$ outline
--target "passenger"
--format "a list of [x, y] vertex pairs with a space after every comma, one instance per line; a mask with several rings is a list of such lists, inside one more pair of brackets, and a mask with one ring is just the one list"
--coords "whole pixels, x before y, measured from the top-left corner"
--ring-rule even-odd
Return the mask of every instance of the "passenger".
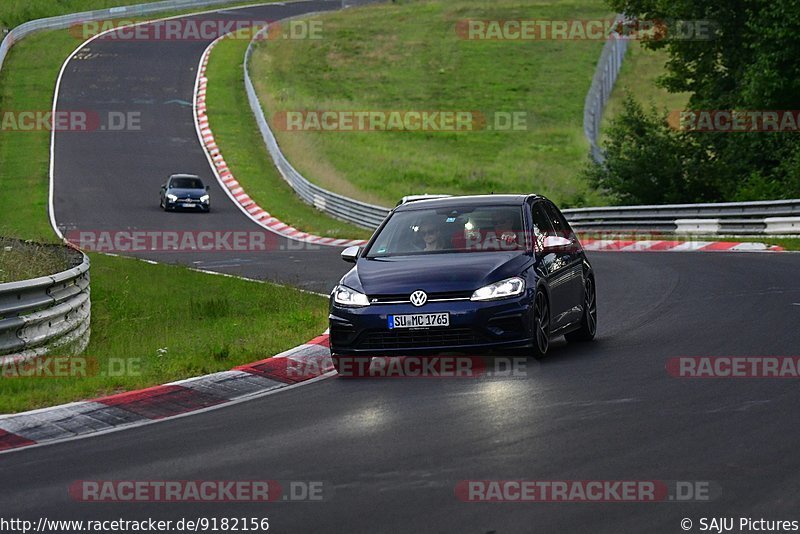
[[428, 218], [419, 225], [419, 233], [422, 238], [424, 245], [423, 251], [434, 251], [445, 250], [447, 247], [442, 236], [442, 232], [437, 220], [433, 218]]

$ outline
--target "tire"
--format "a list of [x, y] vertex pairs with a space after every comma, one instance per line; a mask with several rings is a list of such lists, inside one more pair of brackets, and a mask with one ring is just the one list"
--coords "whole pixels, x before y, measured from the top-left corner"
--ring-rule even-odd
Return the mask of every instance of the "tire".
[[345, 378], [357, 378], [369, 376], [370, 366], [372, 361], [372, 357], [354, 356], [344, 356], [332, 355], [332, 359], [333, 365], [340, 377]]
[[546, 295], [540, 288], [536, 293], [534, 300], [533, 327], [533, 357], [536, 359], [541, 359], [545, 357], [549, 349], [550, 337], [550, 318], [549, 303]]
[[584, 295], [584, 311], [580, 326], [580, 328], [572, 332], [565, 334], [565, 339], [569, 342], [587, 342], [593, 340], [596, 334], [597, 322], [596, 292], [593, 278], [587, 278]]

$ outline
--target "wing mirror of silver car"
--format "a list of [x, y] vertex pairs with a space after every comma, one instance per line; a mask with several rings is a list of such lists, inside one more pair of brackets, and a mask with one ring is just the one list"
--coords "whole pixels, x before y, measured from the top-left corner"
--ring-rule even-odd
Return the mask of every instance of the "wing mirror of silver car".
[[563, 237], [557, 236], [549, 236], [544, 239], [543, 245], [543, 251], [548, 252], [566, 248], [572, 244], [571, 240]]
[[359, 256], [361, 251], [361, 248], [357, 246], [350, 246], [343, 250], [341, 254], [342, 259], [347, 262], [351, 263], [355, 263]]

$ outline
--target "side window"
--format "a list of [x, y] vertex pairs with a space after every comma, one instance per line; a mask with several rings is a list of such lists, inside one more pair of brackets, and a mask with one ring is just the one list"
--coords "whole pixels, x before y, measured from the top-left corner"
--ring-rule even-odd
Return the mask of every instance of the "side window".
[[574, 240], [574, 236], [572, 230], [563, 216], [551, 202], [542, 202], [544, 208], [551, 223], [555, 233], [554, 235], [568, 239], [572, 241]]
[[554, 235], [553, 230], [549, 218], [543, 209], [540, 201], [531, 206], [533, 228], [534, 250], [536, 252], [543, 251], [544, 239], [549, 235]]

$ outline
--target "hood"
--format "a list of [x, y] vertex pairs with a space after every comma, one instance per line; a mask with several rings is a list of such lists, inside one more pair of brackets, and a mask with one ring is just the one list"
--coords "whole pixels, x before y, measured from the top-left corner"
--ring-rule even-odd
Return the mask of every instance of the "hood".
[[532, 258], [524, 253], [516, 252], [482, 252], [420, 255], [372, 259], [360, 258], [355, 267], [342, 280], [343, 284], [370, 295], [389, 295], [410, 293], [420, 289], [429, 293], [467, 291], [473, 291], [485, 285], [519, 274], [532, 263]]
[[208, 193], [205, 189], [196, 189], [192, 188], [188, 189], [184, 188], [171, 188], [167, 190], [167, 193], [175, 195], [184, 198], [188, 197], [193, 198], [199, 198]]

